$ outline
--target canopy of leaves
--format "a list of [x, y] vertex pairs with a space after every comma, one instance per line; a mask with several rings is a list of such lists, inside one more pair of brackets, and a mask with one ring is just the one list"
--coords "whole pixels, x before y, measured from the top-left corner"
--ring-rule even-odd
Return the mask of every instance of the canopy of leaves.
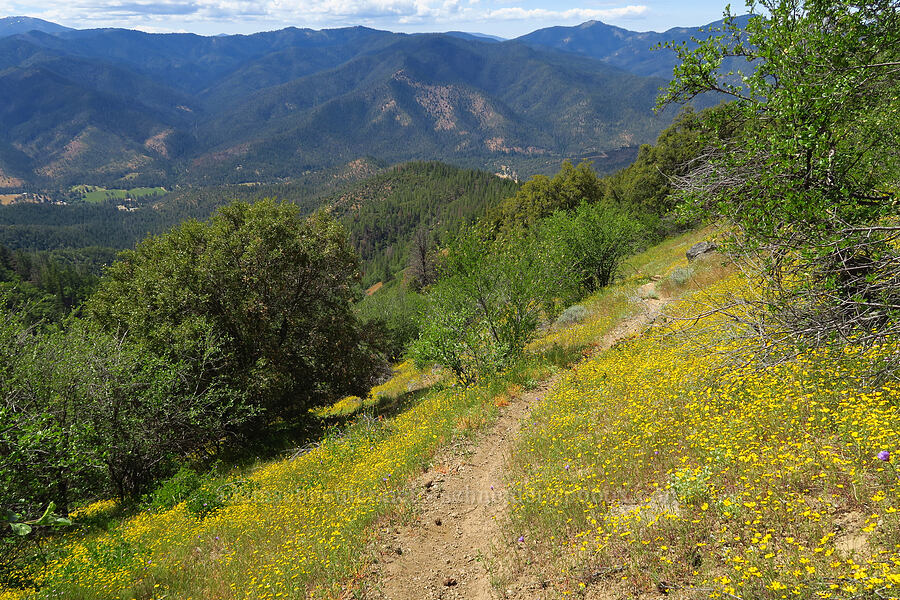
[[437, 363], [451, 370], [461, 382], [468, 384], [485, 374], [498, 371], [522, 350], [537, 327], [541, 314], [559, 286], [553, 280], [563, 275], [553, 271], [554, 262], [547, 259], [546, 247], [533, 231], [517, 228], [496, 236], [484, 229], [475, 227], [462, 232], [447, 249], [441, 263], [439, 280], [429, 290], [418, 339], [411, 346], [410, 354], [419, 365]]
[[[777, 316], [778, 326], [813, 339], [878, 327], [881, 334], [900, 304], [900, 261], [898, 255], [897, 191], [900, 180], [900, 9], [897, 0], [766, 0], [748, 5], [754, 14], [741, 29], [730, 14], [716, 35], [692, 48], [677, 46], [682, 62], [660, 103], [685, 101], [710, 90], [728, 95], [736, 100], [703, 119], [709, 128], [732, 132], [711, 146], [696, 170], [681, 182], [682, 195], [701, 208], [713, 210], [731, 220], [739, 234], [734, 248], [757, 264], [772, 293], [765, 310]], [[756, 69], [750, 74], [724, 72], [723, 62], [730, 57], [745, 57]]]
[[604, 186], [602, 181], [592, 169], [589, 162], [582, 162], [575, 166], [568, 160], [563, 162], [560, 171], [551, 178], [543, 175], [537, 175], [527, 181], [513, 197], [508, 198], [487, 212], [484, 221], [487, 225], [495, 229], [511, 228], [531, 225], [558, 210], [569, 210], [584, 202], [599, 202], [604, 196]]
[[574, 210], [566, 212], [560, 211], [540, 222], [540, 236], [548, 249], [546, 260], [553, 262], [553, 271], [565, 275], [560, 278], [556, 293], [567, 301], [574, 301], [585, 295], [596, 291], [612, 283], [622, 261], [635, 247], [638, 235], [643, 230], [638, 223], [611, 205], [604, 203], [593, 204], [583, 203]]
[[634, 163], [618, 172], [601, 178], [592, 170], [590, 162], [582, 162], [575, 166], [569, 160], [563, 163], [559, 172], [551, 178], [539, 174], [523, 184], [518, 192], [487, 211], [484, 221], [488, 226], [496, 230], [520, 226], [529, 226], [559, 210], [571, 210], [584, 202], [591, 203], [605, 202], [641, 222], [650, 236], [666, 234], [667, 220], [676, 204], [672, 196], [674, 179], [685, 174], [702, 151], [707, 138], [727, 134], [716, 132], [707, 126], [706, 119], [709, 114], [721, 109], [710, 109], [697, 113], [687, 105], [670, 126], [662, 132], [654, 145], [643, 144]]
[[226, 428], [246, 419], [252, 411], [241, 405], [241, 394], [216, 382], [200, 383], [222, 358], [222, 351], [208, 333], [196, 341], [200, 356], [166, 359], [120, 337], [98, 331], [82, 320], [43, 331], [28, 327], [14, 312], [0, 311], [5, 321], [0, 332], [0, 358], [5, 366], [0, 376], [0, 412], [5, 426], [0, 431], [0, 478], [3, 490], [0, 503], [30, 512], [51, 500], [65, 511], [70, 502], [101, 493], [128, 496], [138, 492], [180, 458], [223, 435]]
[[214, 373], [237, 389], [251, 391], [255, 402], [268, 419], [302, 417], [308, 407], [345, 395], [364, 393], [375, 358], [362, 345], [362, 334], [351, 308], [358, 277], [358, 259], [339, 224], [322, 212], [304, 219], [295, 205], [264, 201], [254, 204], [236, 203], [223, 208], [207, 223], [188, 221], [165, 235], [148, 238], [133, 251], [125, 251], [109, 271], [88, 306], [89, 314], [108, 331], [122, 331], [163, 357], [198, 356], [197, 342], [208, 331], [223, 343], [226, 357]]
[[419, 338], [411, 346], [410, 354], [419, 364], [436, 363], [448, 368], [464, 383], [469, 383], [481, 376], [501, 369], [522, 352], [543, 319], [552, 318], [562, 306], [610, 283], [617, 272], [621, 260], [634, 246], [638, 224], [608, 204], [584, 202], [571, 211], [559, 211], [526, 227], [512, 227], [497, 233], [485, 227], [473, 227], [461, 233], [439, 257], [439, 279], [427, 291]]

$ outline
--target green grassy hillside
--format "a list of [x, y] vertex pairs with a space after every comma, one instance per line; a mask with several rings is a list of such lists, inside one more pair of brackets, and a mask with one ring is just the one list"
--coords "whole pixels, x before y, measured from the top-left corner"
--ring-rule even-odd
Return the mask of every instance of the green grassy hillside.
[[[688, 266], [683, 251], [709, 230], [670, 240], [630, 260], [623, 281], [585, 301], [586, 313], [578, 324], [552, 326], [512, 370], [465, 390], [448, 387], [407, 364], [365, 401], [349, 399], [320, 415], [356, 413], [349, 424], [289, 459], [233, 470], [203, 485], [202, 490], [229, 490], [209, 512], [192, 500], [131, 515], [106, 500], [75, 511], [76, 527], [49, 546], [47, 566], [21, 576], [43, 586], [40, 592], [4, 590], [2, 599], [54, 597], [81, 598], [136, 597], [270, 598], [341, 597], [362, 585], [374, 524], [407, 506], [390, 502], [440, 447], [489, 423], [505, 400], [557, 369], [553, 356], [587, 354], [588, 358], [563, 372], [556, 387], [536, 406], [512, 460], [509, 538], [520, 537], [511, 572], [536, 573], [556, 595], [672, 593], [744, 598], [892, 596], [900, 583], [897, 489], [892, 453], [900, 446], [900, 387], [868, 377], [873, 361], [898, 350], [894, 341], [873, 349], [791, 354], [788, 361], [772, 365], [732, 363], [736, 330], [718, 317], [683, 320], [746, 285], [716, 254]], [[669, 303], [656, 327], [606, 351], [590, 351], [591, 344], [635, 311], [646, 298]], [[516, 578], [497, 566], [500, 589], [516, 586]]]

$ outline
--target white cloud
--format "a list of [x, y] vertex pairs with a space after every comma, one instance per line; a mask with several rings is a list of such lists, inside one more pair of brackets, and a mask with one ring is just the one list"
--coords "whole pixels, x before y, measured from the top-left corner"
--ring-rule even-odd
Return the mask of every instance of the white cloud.
[[305, 19], [312, 18], [317, 20], [328, 19], [344, 19], [351, 18], [362, 19], [395, 18], [439, 18], [459, 14], [462, 10], [459, 0], [315, 0], [299, 3], [286, 0], [272, 0], [268, 5], [268, 14], [272, 17], [289, 17]]
[[97, 6], [96, 9], [104, 11], [108, 14], [130, 16], [153, 15], [182, 16], [195, 14], [202, 8], [197, 3], [191, 2], [119, 2], [113, 4], [102, 6]]
[[[247, 0], [123, 0], [109, 2], [94, 0], [47, 0], [27, 13], [31, 16], [36, 16], [65, 24], [93, 26], [93, 24], [114, 24], [136, 28], [147, 29], [143, 24], [147, 22], [164, 22], [177, 20], [181, 22], [172, 25], [182, 24], [186, 21], [229, 21], [246, 17], [263, 17], [266, 13], [264, 4]], [[173, 31], [175, 27], [168, 27], [166, 31]]]
[[611, 20], [644, 15], [649, 10], [645, 5], [611, 6], [587, 8], [545, 3], [553, 8], [536, 8], [518, 3], [529, 0], [44, 0], [37, 5], [37, 0], [13, 0], [13, 6], [23, 8], [18, 14], [27, 14], [75, 27], [125, 27], [153, 31], [197, 31], [206, 33], [224, 30], [231, 32], [246, 32], [281, 28], [289, 25], [318, 28], [343, 26], [359, 24], [388, 29], [411, 31], [437, 31], [457, 28], [506, 34], [513, 28], [577, 22], [594, 19]]
[[648, 11], [648, 7], [644, 5], [628, 5], [628, 6], [603, 9], [596, 9], [576, 8], [564, 10], [552, 10], [540, 8], [532, 9], [527, 9], [520, 7], [508, 7], [489, 11], [486, 16], [488, 19], [517, 20], [555, 19], [568, 21], [575, 20], [605, 20], [644, 15]]

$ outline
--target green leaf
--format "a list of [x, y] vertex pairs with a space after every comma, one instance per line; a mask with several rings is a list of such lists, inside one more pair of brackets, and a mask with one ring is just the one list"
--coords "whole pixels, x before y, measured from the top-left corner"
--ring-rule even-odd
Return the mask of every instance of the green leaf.
[[25, 523], [10, 523], [10, 527], [14, 533], [20, 536], [26, 536], [31, 533], [32, 527]]
[[54, 518], [52, 512], [55, 508], [55, 503], [50, 502], [47, 508], [43, 514], [39, 519], [27, 522], [28, 524], [42, 526], [46, 526], [51, 524]]

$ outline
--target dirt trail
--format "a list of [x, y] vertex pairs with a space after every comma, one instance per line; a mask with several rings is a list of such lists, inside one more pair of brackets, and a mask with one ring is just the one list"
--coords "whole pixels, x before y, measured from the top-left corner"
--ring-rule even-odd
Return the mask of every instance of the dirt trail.
[[[412, 483], [420, 493], [416, 520], [411, 524], [382, 531], [379, 543], [379, 558], [366, 593], [369, 599], [390, 600], [466, 599], [487, 600], [512, 596], [519, 598], [543, 598], [541, 587], [516, 585], [509, 595], [495, 589], [491, 577], [494, 563], [514, 548], [517, 541], [514, 533], [503, 530], [506, 507], [506, 464], [522, 424], [527, 420], [533, 404], [540, 401], [556, 382], [552, 377], [536, 388], [510, 400], [492, 427], [481, 434], [463, 452], [458, 448], [445, 451], [433, 463], [442, 466], [427, 472]], [[625, 320], [601, 340], [599, 348], [604, 349], [620, 340], [640, 332], [656, 318], [666, 301], [647, 297], [640, 302], [638, 314]]]

